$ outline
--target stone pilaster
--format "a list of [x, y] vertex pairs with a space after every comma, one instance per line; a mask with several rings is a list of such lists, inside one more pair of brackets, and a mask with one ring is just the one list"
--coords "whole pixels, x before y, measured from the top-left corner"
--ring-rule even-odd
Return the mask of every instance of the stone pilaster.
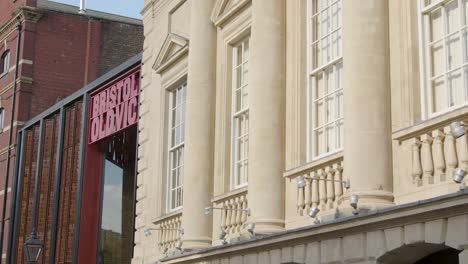
[[213, 168], [214, 124], [215, 102], [216, 42], [216, 31], [210, 19], [211, 12], [215, 0], [192, 1], [190, 15], [190, 30], [189, 57], [186, 105], [186, 113], [184, 183], [184, 191], [182, 225], [184, 229], [183, 248], [190, 249], [204, 248], [211, 245], [211, 217], [204, 215], [204, 208], [211, 205]]
[[256, 233], [273, 233], [284, 229], [284, 180], [282, 176], [284, 169], [285, 96], [286, 56], [286, 0], [255, 0], [252, 5], [251, 62], [251, 72], [249, 92], [250, 118], [249, 173], [248, 194], [251, 213], [250, 222], [256, 222]]
[[359, 207], [370, 209], [385, 207], [393, 204], [392, 183], [391, 119], [389, 36], [388, 0], [361, 0], [358, 5], [354, 0], [343, 0], [343, 37], [344, 85], [344, 152], [345, 174], [351, 181], [351, 190], [348, 194], [355, 193], [360, 196]]

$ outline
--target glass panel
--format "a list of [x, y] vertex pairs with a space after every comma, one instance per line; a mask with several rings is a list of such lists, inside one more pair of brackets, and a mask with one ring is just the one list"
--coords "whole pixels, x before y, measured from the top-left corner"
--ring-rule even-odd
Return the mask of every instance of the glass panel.
[[339, 120], [341, 121], [338, 121], [336, 125], [337, 125], [336, 131], [337, 133], [337, 140], [336, 147], [338, 148], [342, 148], [343, 146], [343, 138], [344, 136], [343, 131], [344, 127], [343, 124], [343, 120]]
[[460, 38], [458, 34], [452, 36], [447, 39], [447, 48], [449, 57], [448, 58], [448, 62], [449, 66], [447, 70], [453, 69], [457, 67], [461, 66], [462, 53], [460, 43]]
[[326, 98], [326, 115], [325, 113], [326, 119], [326, 123], [331, 123], [329, 122], [334, 121], [335, 114], [334, 113], [335, 104], [334, 95], [332, 95]]
[[323, 129], [318, 129], [315, 133], [315, 156], [318, 156], [324, 153], [325, 140], [323, 132]]
[[462, 6], [463, 4], [462, 11], [463, 21], [463, 25], [467, 25], [468, 21], [468, 0], [462, 0]]
[[[98, 263], [108, 264], [131, 264], [133, 244], [132, 238], [133, 228], [133, 210], [135, 181], [134, 183], [135, 163], [136, 133], [136, 129], [132, 128], [118, 134], [104, 143], [104, 161], [102, 178], [103, 182], [100, 233], [100, 238], [98, 258]], [[110, 144], [113, 148], [109, 148]]]
[[445, 72], [445, 54], [442, 41], [439, 41], [431, 46], [430, 50], [431, 54], [431, 63], [432, 75], [430, 76], [437, 76]]
[[462, 48], [464, 52], [463, 61], [463, 63], [467, 63], [468, 61], [468, 32], [467, 30], [463, 30], [462, 33]]
[[450, 33], [454, 32], [460, 29], [460, 11], [458, 8], [458, 0], [452, 0], [452, 1], [444, 5], [446, 11], [447, 19], [447, 32]]
[[443, 27], [442, 10], [443, 9], [439, 8], [435, 10], [430, 14], [430, 42], [434, 41], [439, 40], [443, 37], [444, 33]]
[[438, 112], [445, 109], [447, 105], [447, 100], [445, 87], [444, 82], [444, 77], [440, 77], [440, 78], [434, 80], [432, 83], [433, 99], [432, 98], [433, 104], [433, 110], [434, 112]]
[[461, 69], [453, 72], [448, 75], [448, 87], [449, 91], [448, 91], [450, 98], [449, 105], [450, 107], [458, 105], [460, 105], [465, 101], [463, 82]]
[[315, 114], [315, 121], [314, 128], [319, 127], [324, 125], [324, 101], [323, 99], [318, 101], [314, 104], [315, 106], [314, 112]]

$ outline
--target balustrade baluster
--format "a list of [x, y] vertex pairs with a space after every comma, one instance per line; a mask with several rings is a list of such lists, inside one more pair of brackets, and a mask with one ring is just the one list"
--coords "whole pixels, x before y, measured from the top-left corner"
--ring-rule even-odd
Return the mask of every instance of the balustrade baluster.
[[230, 211], [229, 220], [229, 224], [228, 229], [229, 227], [229, 233], [234, 233], [235, 231], [234, 229], [235, 225], [236, 211], [232, 210], [234, 209], [234, 199], [230, 199], [229, 202], [229, 209], [230, 207], [229, 213]]
[[312, 180], [312, 207], [318, 207], [319, 203], [319, 188], [318, 179], [319, 175], [317, 173], [313, 172], [312, 174], [311, 172]]
[[444, 138], [444, 134], [441, 130], [437, 129], [432, 132], [432, 136], [434, 140], [433, 145], [433, 149], [434, 163], [436, 171], [436, 173], [440, 177], [435, 180], [445, 181], [445, 171], [446, 167], [445, 160], [443, 142]]
[[304, 188], [297, 188], [297, 211], [299, 215], [303, 215], [302, 214], [304, 207], [305, 204], [304, 199]]
[[245, 195], [242, 195], [240, 199], [241, 199], [241, 209], [243, 210], [241, 215], [242, 215], [241, 220], [241, 225], [240, 225], [242, 229], [243, 224], [247, 221], [247, 212], [245, 211], [247, 208], [247, 197], [246, 199]]
[[311, 207], [312, 202], [311, 199], [311, 181], [310, 179], [306, 179], [306, 184], [304, 192], [305, 192], [305, 212], [307, 213]]
[[228, 229], [227, 228], [227, 210], [225, 209], [229, 208], [227, 206], [227, 201], [224, 201], [221, 205], [223, 209], [220, 213], [221, 213], [221, 228], [224, 230]]
[[236, 197], [235, 200], [236, 219], [235, 231], [238, 232], [240, 231], [241, 221], [242, 215], [242, 211], [240, 211], [241, 207], [240, 197]]
[[422, 145], [421, 150], [422, 161], [423, 175], [423, 182], [426, 184], [432, 184], [433, 182], [433, 178], [434, 168], [432, 152], [432, 147], [431, 147], [433, 140], [431, 136], [427, 134], [425, 134], [421, 136]]
[[444, 152], [446, 160], [447, 171], [445, 172], [449, 175], [451, 175], [452, 171], [457, 167], [458, 163], [457, 153], [456, 148], [456, 142], [451, 132], [451, 128], [449, 126], [445, 126], [447, 127], [444, 127], [445, 138], [444, 145]]
[[466, 169], [468, 166], [468, 137], [465, 133], [465, 135], [457, 139], [457, 148], [460, 165], [461, 168]]
[[320, 198], [319, 207], [322, 209], [320, 210], [325, 210], [326, 208], [326, 199], [327, 195], [326, 188], [326, 180], [325, 182], [326, 175], [323, 169], [319, 169], [317, 172], [319, 176], [319, 200]]
[[333, 164], [333, 168], [335, 172], [335, 177], [333, 178], [337, 181], [334, 183], [335, 189], [335, 201], [338, 206], [339, 204], [340, 198], [342, 197], [343, 193], [343, 185], [342, 180], [343, 182], [342, 174], [341, 172], [342, 168], [340, 163], [335, 163], [337, 164]]
[[418, 137], [411, 140], [413, 141], [412, 142], [411, 146], [412, 154], [412, 175], [413, 183], [418, 183], [421, 181], [422, 175], [422, 167], [420, 154], [420, 150], [421, 142]]
[[330, 209], [332, 209], [335, 196], [334, 187], [334, 171], [332, 167], [331, 166], [327, 166], [325, 169], [326, 185], [327, 203], [327, 207]]

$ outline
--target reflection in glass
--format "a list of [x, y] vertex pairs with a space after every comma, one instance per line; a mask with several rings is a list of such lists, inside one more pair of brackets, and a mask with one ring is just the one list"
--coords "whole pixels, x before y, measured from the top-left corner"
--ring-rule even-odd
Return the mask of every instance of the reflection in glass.
[[132, 237], [133, 227], [133, 212], [135, 160], [136, 129], [133, 127], [114, 136], [102, 144], [102, 147], [104, 155], [102, 180], [103, 186], [101, 197], [102, 201], [98, 263], [109, 264], [131, 264], [133, 241]]

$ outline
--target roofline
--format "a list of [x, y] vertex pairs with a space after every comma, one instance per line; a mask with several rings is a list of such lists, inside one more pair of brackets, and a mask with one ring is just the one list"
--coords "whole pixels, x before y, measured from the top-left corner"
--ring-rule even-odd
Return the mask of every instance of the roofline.
[[48, 0], [38, 0], [37, 4], [37, 8], [45, 10], [60, 12], [73, 15], [82, 16], [100, 19], [105, 20], [112, 21], [140, 26], [144, 26], [143, 25], [142, 19], [140, 19], [118, 15], [116, 14], [99, 11], [90, 9], [86, 9], [86, 14], [82, 15], [78, 13], [80, 8], [77, 6], [60, 3]]

